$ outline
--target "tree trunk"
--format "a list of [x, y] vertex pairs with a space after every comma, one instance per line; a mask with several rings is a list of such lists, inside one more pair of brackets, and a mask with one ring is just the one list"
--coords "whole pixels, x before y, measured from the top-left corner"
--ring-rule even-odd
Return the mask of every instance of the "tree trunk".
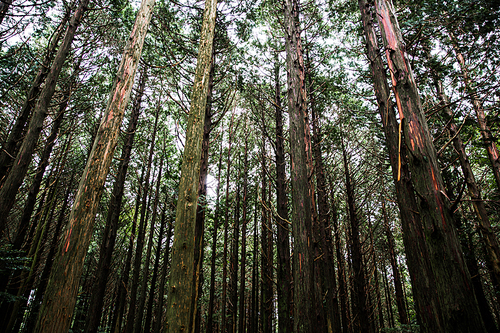
[[169, 263], [170, 245], [173, 227], [173, 223], [169, 222], [167, 234], [167, 238], [165, 246], [164, 260], [162, 272], [162, 276], [160, 281], [159, 290], [159, 300], [157, 305], [156, 312], [154, 328], [154, 333], [160, 333], [163, 322], [162, 320], [164, 307], [163, 306], [165, 295], [165, 287], [167, 276], [167, 270], [169, 267]]
[[184, 331], [192, 332], [197, 311], [198, 280], [195, 274], [196, 269], [194, 265], [195, 255], [195, 235], [196, 213], [197, 206], [204, 123], [204, 114], [206, 107], [215, 27], [216, 9], [217, 0], [206, 0], [205, 9], [201, 33], [201, 38], [188, 122], [179, 189], [179, 197], [177, 206], [170, 280], [170, 296], [167, 301], [167, 314], [166, 333]]
[[316, 178], [318, 205], [318, 220], [316, 233], [316, 237], [319, 237], [321, 252], [317, 258], [319, 272], [319, 276], [322, 286], [323, 295], [321, 295], [325, 300], [324, 307], [326, 318], [326, 328], [329, 333], [337, 332], [341, 332], [341, 323], [336, 280], [336, 276], [334, 264], [334, 248], [330, 225], [330, 210], [328, 204], [326, 183], [321, 146], [322, 138], [321, 129], [319, 125], [319, 117], [314, 107], [311, 105], [311, 110], [313, 126], [313, 134], [312, 138], [313, 144], [313, 150], [315, 165], [314, 169]]
[[214, 223], [214, 227], [212, 235], [212, 246], [211, 250], [212, 254], [211, 261], [210, 289], [206, 331], [209, 333], [214, 333], [214, 318], [215, 290], [215, 277], [216, 265], [217, 243], [217, 234], [219, 225], [220, 211], [220, 184], [222, 165], [223, 145], [223, 141], [221, 137], [221, 142], [219, 158], [217, 179], [216, 196], [215, 212]]
[[[125, 328], [125, 333], [131, 333], [134, 331], [134, 327], [141, 327], [143, 323], [139, 323], [136, 319], [137, 308], [138, 306], [137, 302], [139, 286], [139, 282], [141, 271], [141, 266], [145, 241], [146, 225], [147, 215], [146, 211], [149, 212], [148, 197], [150, 189], [150, 177], [153, 160], [156, 136], [159, 114], [159, 107], [156, 111], [155, 120], [152, 139], [150, 143], [148, 161], [146, 167], [146, 173], [143, 182], [143, 194], [140, 215], [140, 219], [136, 247], [134, 261], [134, 266], [133, 275], [131, 283], [131, 288], [129, 308], [127, 316], [127, 322]], [[147, 274], [143, 274], [144, 279], [148, 279]], [[147, 261], [145, 265], [150, 265]], [[140, 290], [143, 292], [146, 290]]]
[[37, 288], [34, 301], [32, 301], [31, 307], [23, 332], [32, 332], [35, 326], [38, 313], [48, 282], [49, 275], [53, 266], [53, 260], [56, 253], [58, 242], [59, 241], [67, 207], [68, 206], [69, 196], [72, 190], [74, 173], [72, 174], [69, 182], [56, 225], [51, 242], [43, 271], [39, 279], [39, 284]]
[[342, 147], [344, 167], [345, 171], [347, 199], [349, 218], [351, 229], [351, 256], [353, 275], [353, 291], [352, 295], [353, 309], [353, 328], [355, 332], [371, 332], [370, 326], [367, 296], [366, 280], [363, 262], [363, 251], [361, 245], [360, 236], [359, 221], [355, 204], [354, 190], [350, 174], [346, 150], [342, 139]]
[[[442, 83], [435, 68], [430, 68], [434, 83], [445, 117], [449, 122], [448, 130], [453, 142], [453, 146], [458, 155], [460, 164], [471, 200], [471, 202], [479, 222], [478, 226], [480, 231], [481, 237], [486, 249], [486, 256], [489, 266], [492, 270], [496, 285], [500, 285], [500, 247], [496, 236], [491, 226], [485, 203], [482, 198], [480, 189], [475, 178], [462, 140], [459, 134], [460, 130], [454, 122], [454, 115], [449, 106], [449, 99], [446, 95], [443, 88]], [[427, 50], [427, 58], [430, 58], [429, 51]], [[480, 107], [480, 103], [475, 99], [476, 103]], [[463, 60], [463, 56], [458, 58]], [[468, 77], [465, 73], [463, 77]]]
[[[336, 254], [338, 278], [339, 283], [338, 292], [338, 297], [340, 300], [341, 328], [338, 332], [347, 333], [348, 329], [349, 318], [347, 302], [347, 294], [345, 286], [345, 274], [343, 258], [344, 258], [340, 236], [340, 232], [338, 226], [339, 222], [338, 221], [337, 209], [335, 204], [334, 197], [333, 193], [331, 193], [331, 212]], [[331, 191], [333, 190], [333, 184], [330, 185]]]
[[272, 269], [273, 265], [272, 238], [272, 228], [269, 213], [265, 207], [270, 205], [267, 199], [268, 195], [267, 188], [267, 173], [266, 158], [264, 154], [265, 150], [263, 143], [261, 150], [262, 185], [261, 194], [261, 200], [266, 206], [262, 205], [261, 236], [261, 250], [262, 254], [261, 259], [261, 312], [262, 333], [271, 333], [272, 331], [273, 324], [272, 324], [274, 311], [273, 310], [273, 300], [274, 296], [273, 291], [273, 273]]
[[[151, 332], [151, 326], [153, 311], [153, 302], [155, 297], [156, 283], [158, 275], [159, 266], [161, 251], [161, 243], [163, 236], [165, 225], [165, 214], [163, 213], [161, 217], [159, 234], [157, 244], [157, 248], [155, 254], [155, 259], [152, 278], [151, 281], [151, 285], [147, 303], [146, 317], [143, 332]], [[155, 202], [153, 210], [153, 214], [152, 221], [156, 221], [156, 212], [158, 208], [159, 193], [162, 177], [162, 170], [164, 157], [162, 154], [160, 161], [160, 168], [158, 176], [157, 183]], [[159, 297], [163, 297], [161, 294]], [[165, 201], [165, 205], [167, 204]]]
[[[58, 44], [64, 31], [64, 28], [69, 19], [69, 9], [63, 17], [52, 38], [47, 49], [40, 68], [32, 84], [19, 114], [7, 139], [4, 143], [0, 152], [0, 184], [2, 184], [10, 166], [13, 160], [18, 153], [18, 149], [25, 133], [25, 126], [28, 121], [35, 103], [40, 93], [42, 85], [49, 72], [51, 63]], [[4, 0], [0, 2], [0, 14], [7, 8], [10, 0]], [[2, 19], [0, 15], [0, 23]]]
[[137, 220], [138, 218], [142, 195], [142, 185], [145, 173], [145, 165], [143, 165], [140, 178], [133, 219], [132, 222], [132, 227], [131, 234], [124, 267], [122, 273], [122, 278], [120, 279], [118, 291], [116, 310], [112, 324], [112, 329], [114, 333], [122, 332], [122, 325], [124, 317], [126, 304], [126, 297], [128, 292], [127, 287], [130, 276], [130, 271], [131, 269], [133, 252], [135, 237], [137, 233]]
[[496, 140], [493, 136], [490, 128], [487, 122], [485, 112], [483, 106], [476, 89], [473, 86], [472, 80], [470, 77], [469, 70], [464, 57], [459, 48], [458, 42], [452, 31], [448, 31], [454, 52], [461, 69], [466, 91], [470, 99], [477, 117], [477, 121], [480, 129], [480, 133], [484, 144], [492, 167], [492, 171], [499, 191], [500, 191], [500, 157], [496, 143]]
[[382, 198], [382, 211], [384, 222], [385, 231], [387, 239], [389, 253], [389, 257], [393, 273], [394, 284], [396, 297], [396, 302], [400, 319], [400, 323], [406, 325], [409, 323], [408, 318], [406, 306], [404, 299], [405, 299], [403, 291], [401, 278], [396, 258], [395, 247], [393, 235], [389, 225], [389, 221], [387, 215], [385, 204], [385, 200]]
[[16, 195], [25, 177], [27, 172], [40, 135], [43, 128], [43, 124], [48, 112], [49, 105], [54, 93], [59, 76], [69, 51], [77, 29], [90, 0], [82, 0], [71, 19], [62, 43], [59, 47], [38, 99], [34, 108], [33, 115], [26, 134], [10, 172], [0, 190], [0, 237], [2, 236], [7, 224], [7, 218], [14, 204]]
[[308, 169], [307, 160], [305, 134], [306, 102], [304, 65], [300, 35], [299, 16], [299, 5], [298, 0], [286, 0], [284, 4], [286, 49], [287, 56], [288, 102], [291, 160], [292, 212], [292, 231], [294, 239], [294, 249], [293, 253], [294, 267], [294, 332], [313, 332], [315, 328], [314, 312], [317, 307], [314, 296], [313, 265], [314, 267], [311, 240], [312, 232], [311, 228], [312, 220], [312, 198], [310, 197], [308, 177], [310, 173]]
[[[205, 216], [207, 201], [206, 197], [207, 191], [207, 180], [209, 160], [209, 153], [210, 135], [212, 124], [212, 97], [214, 74], [215, 69], [214, 64], [215, 60], [214, 56], [214, 52], [212, 49], [212, 57], [211, 61], [209, 83], [207, 95], [207, 100], [205, 110], [205, 120], [203, 130], [203, 134], [202, 151], [200, 165], [199, 194], [198, 192], [199, 200], [196, 214], [195, 237], [195, 278], [198, 291], [197, 299], [201, 298], [203, 279], [203, 272], [202, 268], [203, 262], [203, 252]], [[199, 333], [201, 328], [201, 314], [198, 308], [195, 325], [195, 333]]]
[[232, 144], [233, 126], [234, 114], [233, 112], [231, 119], [229, 131], [227, 163], [226, 180], [225, 207], [224, 235], [223, 256], [223, 267], [222, 290], [222, 297], [221, 304], [222, 302], [221, 314], [222, 318], [221, 321], [221, 326], [224, 331], [227, 323], [226, 317], [227, 307], [227, 256], [229, 221], [229, 186], [231, 166], [231, 152]]
[[[53, 268], [42, 307], [35, 330], [36, 333], [67, 331], [69, 328], [77, 294], [80, 276], [83, 269], [84, 259], [91, 239], [95, 216], [118, 138], [125, 108], [128, 102], [141, 52], [155, 0], [144, 0], [140, 8], [130, 37], [127, 43], [110, 98], [79, 186], [64, 237], [60, 247], [60, 251]], [[46, 100], [42, 91], [40, 101]], [[82, 5], [86, 5], [89, 0], [83, 0]], [[51, 82], [48, 77], [47, 82]]]
[[105, 228], [103, 233], [96, 273], [96, 285], [92, 292], [88, 313], [86, 320], [86, 332], [97, 332], [100, 323], [106, 287], [111, 268], [111, 262], [115, 244], [124, 191], [124, 187], [137, 125], [141, 109], [140, 105], [146, 82], [146, 75], [142, 74], [137, 95], [135, 98], [130, 120], [126, 132], [127, 133], [121, 155], [116, 180], [113, 186]]
[[380, 56], [377, 39], [374, 29], [374, 22], [376, 15], [366, 0], [359, 0], [359, 5], [362, 15], [363, 26], [365, 34], [367, 51], [373, 78], [376, 97], [384, 131], [394, 180], [403, 233], [403, 240], [405, 247], [409, 271], [414, 291], [414, 296], [418, 321], [422, 328], [423, 332], [439, 332], [443, 330], [441, 303], [437, 293], [436, 279], [432, 268], [427, 244], [423, 232], [423, 228], [408, 167], [406, 155], [406, 146], [401, 144], [400, 133], [396, 119], [393, 105], [390, 101], [390, 91], [387, 83], [386, 72]]
[[244, 168], [243, 175], [244, 175], [243, 186], [242, 218], [241, 224], [242, 228], [241, 232], [242, 236], [241, 242], [240, 271], [239, 311], [238, 333], [244, 333], [245, 325], [244, 327], [245, 319], [245, 301], [246, 273], [246, 241], [247, 219], [247, 197], [248, 177], [246, 176], [248, 173], [248, 137], [246, 134], [245, 137]]
[[239, 170], [236, 182], [237, 183], [235, 195], [236, 195], [236, 199], [234, 211], [233, 231], [231, 247], [230, 270], [230, 299], [229, 316], [227, 322], [227, 332], [232, 333], [236, 333], [237, 323], [237, 316], [238, 288], [237, 290], [238, 282], [238, 260], [239, 238], [240, 210], [240, 187], [241, 171]]
[[[161, 183], [161, 178], [163, 163], [163, 155], [160, 160], [160, 164], [156, 187], [155, 193], [155, 197], [153, 207], [153, 212], [150, 225], [148, 244], [146, 254], [146, 258], [143, 270], [143, 276], [140, 296], [138, 309], [137, 318], [134, 324], [136, 333], [145, 332], [150, 332], [149, 325], [143, 325], [144, 310], [146, 302], [147, 297], [146, 297], [148, 289], [149, 289], [149, 297], [154, 297], [154, 288], [148, 288], [149, 270], [155, 233], [155, 226], [157, 214], [160, 187]], [[154, 143], [154, 136], [153, 141]]]
[[377, 0], [375, 2], [391, 76], [403, 130], [404, 142], [408, 150], [408, 157], [414, 189], [419, 198], [417, 202], [433, 269], [436, 279], [437, 292], [442, 304], [444, 331], [453, 332], [484, 331], [484, 327], [472, 287], [469, 273], [465, 264], [462, 251], [457, 237], [453, 218], [445, 194], [445, 190], [437, 160], [436, 154], [420, 100], [410, 63], [407, 60], [401, 34], [391, 1]]
[[293, 332], [292, 308], [290, 255], [288, 211], [288, 200], [286, 192], [286, 166], [284, 146], [283, 119], [283, 110], [281, 104], [281, 88], [279, 76], [279, 71], [280, 65], [278, 61], [278, 56], [276, 53], [275, 60], [275, 71], [274, 75], [275, 83], [275, 108], [276, 114], [275, 118], [276, 126], [275, 154], [276, 166], [276, 185], [277, 217], [277, 257], [278, 261], [277, 280], [278, 316], [278, 329], [279, 333], [289, 333]]

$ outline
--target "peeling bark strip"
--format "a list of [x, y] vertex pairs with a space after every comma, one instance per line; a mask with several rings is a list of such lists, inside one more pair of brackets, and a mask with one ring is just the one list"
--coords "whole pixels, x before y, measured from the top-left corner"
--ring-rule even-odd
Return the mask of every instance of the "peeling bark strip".
[[195, 235], [195, 228], [201, 156], [206, 105], [209, 82], [216, 14], [217, 0], [206, 0], [205, 9], [201, 33], [201, 38], [190, 108], [180, 181], [172, 255], [170, 284], [170, 293], [167, 303], [165, 332], [191, 332], [194, 327], [194, 320], [196, 316], [197, 302], [196, 279], [194, 275]]
[[422, 232], [422, 225], [409, 172], [406, 154], [406, 147], [401, 145], [401, 123], [398, 125], [395, 115], [394, 104], [389, 100], [390, 90], [386, 76], [386, 70], [382, 62], [374, 26], [375, 15], [372, 4], [365, 0], [358, 0], [366, 41], [367, 53], [370, 64], [376, 97], [385, 135], [395, 186], [403, 233], [403, 238], [409, 271], [414, 291], [414, 296], [418, 321], [423, 332], [438, 332], [443, 331], [440, 301], [437, 294], [435, 278], [432, 269], [426, 242]]
[[82, 176], [70, 215], [67, 231], [62, 243], [68, 245], [67, 252], [59, 251], [59, 257], [55, 259], [54, 266], [49, 281], [45, 298], [36, 325], [35, 332], [68, 332], [75, 304], [79, 282], [83, 267], [85, 257], [92, 234], [96, 211], [102, 194], [106, 177], [108, 173], [118, 139], [124, 112], [127, 105], [141, 54], [145, 36], [147, 32], [155, 0], [142, 0], [133, 29], [127, 43], [106, 110], [104, 114], [86, 167]]
[[418, 92], [411, 67], [406, 58], [406, 53], [391, 0], [375, 0], [375, 5], [383, 39], [387, 51], [389, 66], [394, 77], [395, 87], [400, 99], [398, 106], [404, 116], [403, 127], [404, 141], [409, 153], [408, 157], [414, 189], [419, 199], [417, 201], [426, 242], [430, 256], [430, 260], [435, 277], [437, 293], [442, 306], [443, 325], [441, 332], [484, 332], [484, 327], [473, 290], [469, 273], [465, 264], [461, 247], [458, 240], [451, 211], [449, 205], [444, 196], [445, 190], [438, 165], [436, 153], [421, 104]]

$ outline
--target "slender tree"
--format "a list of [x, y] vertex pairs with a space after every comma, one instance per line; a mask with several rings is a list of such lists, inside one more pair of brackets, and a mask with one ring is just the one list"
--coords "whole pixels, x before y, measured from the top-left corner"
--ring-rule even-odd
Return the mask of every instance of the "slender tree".
[[85, 257], [89, 245], [98, 204], [111, 163], [125, 109], [128, 102], [141, 52], [154, 4], [154, 0], [144, 0], [141, 4], [130, 37], [127, 42], [110, 97], [85, 169], [81, 179], [65, 232], [56, 261], [52, 270], [47, 289], [34, 332], [52, 332], [67, 331], [70, 325]]
[[207, 100], [215, 25], [217, 0], [206, 0], [202, 26], [200, 46], [192, 95], [183, 158], [179, 188], [179, 196], [177, 205], [170, 279], [169, 287], [170, 291], [167, 306], [165, 333], [187, 331], [191, 332], [194, 327], [194, 321], [196, 317], [197, 303], [198, 273], [194, 267], [195, 253], [195, 228], [202, 145], [203, 138], [204, 116]]

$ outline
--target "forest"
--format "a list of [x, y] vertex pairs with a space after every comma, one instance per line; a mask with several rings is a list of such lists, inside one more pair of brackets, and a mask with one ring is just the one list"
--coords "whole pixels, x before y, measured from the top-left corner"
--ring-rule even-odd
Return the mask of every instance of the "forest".
[[495, 0], [195, 0], [0, 0], [0, 332], [225, 333], [257, 333], [500, 332], [500, 135], [500, 3]]

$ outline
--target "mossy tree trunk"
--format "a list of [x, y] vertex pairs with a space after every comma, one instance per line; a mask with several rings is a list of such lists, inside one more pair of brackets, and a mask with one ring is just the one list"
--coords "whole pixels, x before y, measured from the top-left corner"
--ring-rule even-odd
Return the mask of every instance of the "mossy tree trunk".
[[206, 0], [197, 64], [189, 114], [186, 139], [181, 170], [174, 236], [174, 243], [172, 249], [172, 256], [169, 297], [167, 303], [165, 332], [192, 332], [196, 315], [197, 303], [198, 273], [194, 266], [195, 254], [195, 228], [198, 193], [204, 124], [211, 65], [216, 13], [217, 0]]

